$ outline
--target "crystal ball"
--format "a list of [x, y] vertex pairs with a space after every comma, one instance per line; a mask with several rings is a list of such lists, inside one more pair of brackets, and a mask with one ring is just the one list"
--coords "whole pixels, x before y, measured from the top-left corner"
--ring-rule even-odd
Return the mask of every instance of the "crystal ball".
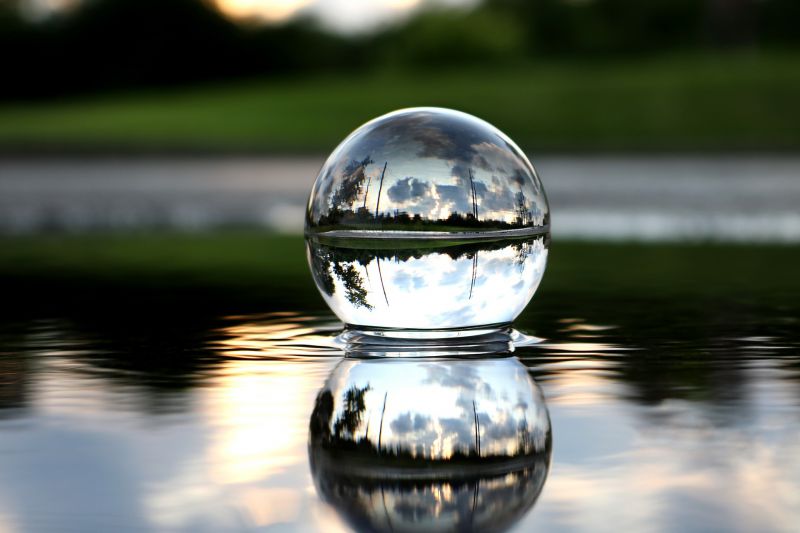
[[545, 483], [549, 468], [553, 435], [544, 397], [526, 368], [516, 357], [498, 355], [487, 359], [387, 358], [344, 358], [333, 371], [317, 397], [309, 425], [309, 461], [316, 488], [321, 498], [333, 506], [356, 531], [417, 531], [434, 528], [439, 531], [501, 531], [514, 525], [534, 504]]
[[346, 138], [327, 159], [316, 180], [308, 202], [305, 225], [308, 258], [315, 283], [331, 309], [345, 324], [364, 329], [448, 330], [508, 324], [520, 314], [535, 293], [543, 275], [548, 254], [550, 218], [548, 203], [541, 181], [523, 152], [504, 134], [485, 121], [461, 112], [438, 108], [410, 108], [389, 113], [364, 124]]

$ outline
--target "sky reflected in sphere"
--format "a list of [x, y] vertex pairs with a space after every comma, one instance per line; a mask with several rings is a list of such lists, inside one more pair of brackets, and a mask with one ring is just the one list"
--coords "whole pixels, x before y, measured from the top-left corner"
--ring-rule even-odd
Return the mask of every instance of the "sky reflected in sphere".
[[490, 124], [468, 114], [439, 108], [412, 108], [389, 113], [360, 127], [336, 148], [322, 168], [310, 195], [306, 216], [306, 233], [310, 267], [319, 290], [338, 317], [349, 325], [377, 328], [425, 329], [432, 330], [475, 327], [509, 323], [524, 309], [539, 285], [545, 269], [549, 240], [550, 212], [542, 184], [529, 160], [509, 138]]
[[433, 242], [407, 241], [404, 248], [384, 248], [379, 243], [362, 240], [354, 241], [360, 248], [344, 247], [341, 239], [307, 239], [307, 249], [314, 279], [325, 300], [338, 317], [346, 323], [357, 326], [420, 329], [460, 328], [509, 323], [522, 311], [534, 294], [544, 274], [548, 251], [548, 237], [540, 235], [523, 239], [499, 241]]
[[357, 230], [369, 231], [382, 230], [452, 232], [544, 228], [549, 224], [549, 209], [543, 187], [533, 167], [519, 148], [506, 136], [491, 125], [471, 115], [439, 108], [413, 108], [390, 113], [367, 123], [350, 135], [335, 149], [322, 168], [313, 188], [307, 210], [306, 231]]

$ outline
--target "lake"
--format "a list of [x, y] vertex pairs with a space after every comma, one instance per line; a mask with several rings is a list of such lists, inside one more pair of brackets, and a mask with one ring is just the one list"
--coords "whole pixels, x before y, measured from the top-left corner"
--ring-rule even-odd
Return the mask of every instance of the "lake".
[[[520, 531], [796, 531], [800, 520], [800, 292], [796, 241], [793, 164], [771, 166], [766, 181], [786, 185], [786, 201], [742, 178], [713, 189], [719, 167], [756, 169], [736, 161], [668, 163], [706, 168], [694, 195], [665, 184], [659, 194], [643, 186], [627, 200], [589, 187], [584, 198], [565, 185], [553, 187], [554, 228], [558, 223], [557, 201], [565, 212], [563, 233], [554, 232], [548, 267], [536, 296], [513, 326], [528, 339], [511, 352], [494, 346], [466, 361], [439, 356], [427, 360], [347, 358], [337, 337], [343, 327], [325, 307], [308, 273], [300, 237], [225, 229], [227, 223], [200, 222], [188, 235], [189, 226], [115, 215], [90, 202], [72, 211], [53, 200], [48, 224], [63, 233], [70, 212], [97, 234], [41, 233], [43, 196], [34, 192], [37, 180], [2, 182], [6, 192], [16, 187], [19, 210], [4, 205], [0, 325], [0, 531], [307, 531], [481, 529]], [[354, 365], [376, 385], [382, 380], [402, 393], [403, 364], [445, 369], [461, 365], [488, 379], [494, 367], [522, 368], [540, 392], [551, 427], [551, 446], [536, 464], [506, 471], [465, 466], [460, 476], [409, 481], [377, 468], [368, 476], [321, 469], [309, 436], [321, 391]], [[675, 217], [619, 232], [626, 217], [671, 212], [676, 203], [704, 226], [685, 243], [687, 228]], [[723, 224], [734, 213], [758, 213], [746, 239]], [[580, 220], [592, 197], [606, 217], [605, 233]], [[400, 415], [426, 400], [410, 394], [393, 404]], [[558, 172], [586, 174], [586, 162], [560, 162]], [[175, 213], [168, 201], [153, 213]], [[143, 226], [159, 233], [124, 232]], [[620, 164], [647, 167], [644, 159]], [[696, 192], [707, 185], [720, 194]], [[240, 207], [246, 196], [231, 192]], [[430, 408], [442, 399], [432, 394]]]

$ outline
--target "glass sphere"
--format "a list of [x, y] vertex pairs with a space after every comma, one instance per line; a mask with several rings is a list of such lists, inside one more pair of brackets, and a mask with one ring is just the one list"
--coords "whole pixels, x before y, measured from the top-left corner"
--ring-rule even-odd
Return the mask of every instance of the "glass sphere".
[[309, 461], [317, 492], [331, 505], [357, 530], [380, 531], [500, 531], [512, 526], [533, 506], [547, 478], [552, 444], [550, 420], [544, 398], [524, 366], [515, 357], [503, 356], [485, 359], [389, 358], [345, 358], [333, 371], [318, 396], [310, 422]]
[[306, 216], [307, 249], [313, 277], [327, 303], [344, 323], [364, 328], [398, 328], [410, 330], [438, 330], [510, 323], [522, 311], [532, 297], [544, 273], [549, 242], [549, 208], [541, 182], [524, 154], [511, 140], [493, 126], [471, 115], [441, 108], [413, 108], [393, 112], [366, 123], [345, 139], [333, 152], [320, 171], [309, 198]]

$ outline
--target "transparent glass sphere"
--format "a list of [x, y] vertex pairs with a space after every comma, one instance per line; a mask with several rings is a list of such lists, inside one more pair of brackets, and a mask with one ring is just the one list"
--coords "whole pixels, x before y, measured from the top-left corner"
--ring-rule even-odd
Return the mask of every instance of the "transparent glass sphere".
[[345, 139], [333, 152], [321, 170], [311, 192], [306, 213], [307, 250], [314, 279], [325, 300], [344, 323], [365, 328], [397, 328], [413, 330], [438, 330], [510, 323], [530, 301], [544, 273], [549, 242], [549, 208], [541, 182], [524, 154], [511, 140], [493, 126], [471, 115], [441, 108], [413, 108], [393, 112], [366, 123]]
[[310, 422], [309, 460], [317, 491], [323, 499], [335, 507], [356, 530], [381, 531], [501, 531], [511, 526], [533, 506], [547, 478], [552, 446], [551, 424], [544, 398], [524, 366], [515, 357], [503, 356], [481, 359], [422, 358], [345, 358], [333, 371], [317, 398]]

